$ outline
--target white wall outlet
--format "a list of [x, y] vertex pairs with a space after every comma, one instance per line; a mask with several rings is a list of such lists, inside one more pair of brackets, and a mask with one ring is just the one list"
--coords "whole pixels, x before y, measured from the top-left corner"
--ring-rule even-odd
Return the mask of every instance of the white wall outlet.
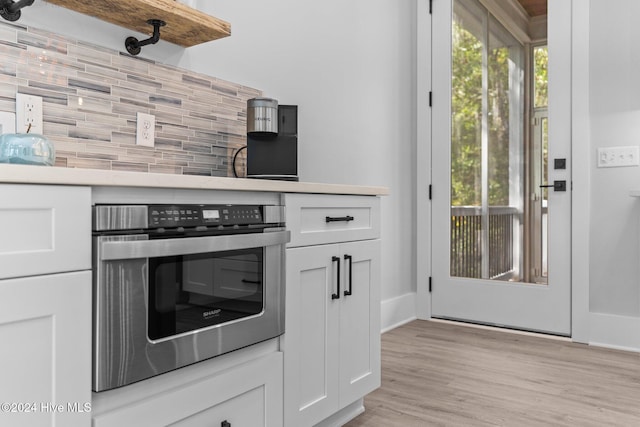
[[0, 134], [4, 134], [15, 133], [15, 128], [16, 116], [14, 113], [6, 112], [0, 112]]
[[16, 133], [30, 133], [43, 134], [43, 102], [41, 97], [17, 93], [16, 96]]
[[136, 140], [136, 144], [149, 147], [154, 147], [155, 133], [155, 116], [139, 112], [137, 115], [137, 123]]
[[621, 146], [619, 147], [603, 147], [597, 149], [597, 165], [599, 168], [610, 167], [621, 167], [636, 166], [640, 165], [640, 147], [636, 146]]

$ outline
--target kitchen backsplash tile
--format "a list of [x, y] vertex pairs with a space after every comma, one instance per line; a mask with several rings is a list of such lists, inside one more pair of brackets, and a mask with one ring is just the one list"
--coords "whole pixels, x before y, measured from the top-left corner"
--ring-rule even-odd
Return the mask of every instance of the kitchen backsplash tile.
[[[0, 21], [0, 111], [15, 112], [15, 94], [22, 93], [43, 97], [44, 133], [56, 145], [56, 166], [66, 167], [198, 175], [233, 176], [231, 161], [237, 149], [246, 144], [246, 100], [261, 95], [259, 90], [148, 60], [34, 28]], [[155, 148], [135, 146], [136, 115], [139, 111], [156, 116]], [[238, 168], [244, 167], [244, 158], [240, 156]]]

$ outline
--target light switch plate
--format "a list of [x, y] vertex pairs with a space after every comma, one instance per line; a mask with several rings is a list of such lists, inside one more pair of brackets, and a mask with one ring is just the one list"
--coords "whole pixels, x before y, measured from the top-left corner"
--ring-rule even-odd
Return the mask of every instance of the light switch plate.
[[597, 149], [597, 165], [599, 168], [636, 166], [640, 165], [640, 147], [636, 146], [621, 146], [619, 147], [602, 147]]

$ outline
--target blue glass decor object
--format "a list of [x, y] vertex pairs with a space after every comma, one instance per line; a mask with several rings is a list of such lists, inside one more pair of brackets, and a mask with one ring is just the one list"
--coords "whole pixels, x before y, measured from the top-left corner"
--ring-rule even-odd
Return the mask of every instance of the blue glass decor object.
[[21, 134], [4, 134], [0, 136], [0, 163], [24, 164], [53, 166], [55, 162], [55, 149], [53, 143], [42, 135], [29, 133], [23, 133]]

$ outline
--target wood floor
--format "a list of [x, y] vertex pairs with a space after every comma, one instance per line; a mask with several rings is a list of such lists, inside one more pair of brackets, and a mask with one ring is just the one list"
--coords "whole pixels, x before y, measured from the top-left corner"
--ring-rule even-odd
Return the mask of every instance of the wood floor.
[[640, 426], [640, 354], [576, 344], [568, 341], [439, 322], [415, 321], [382, 335], [382, 387], [365, 398], [365, 412], [345, 427], [477, 426]]

